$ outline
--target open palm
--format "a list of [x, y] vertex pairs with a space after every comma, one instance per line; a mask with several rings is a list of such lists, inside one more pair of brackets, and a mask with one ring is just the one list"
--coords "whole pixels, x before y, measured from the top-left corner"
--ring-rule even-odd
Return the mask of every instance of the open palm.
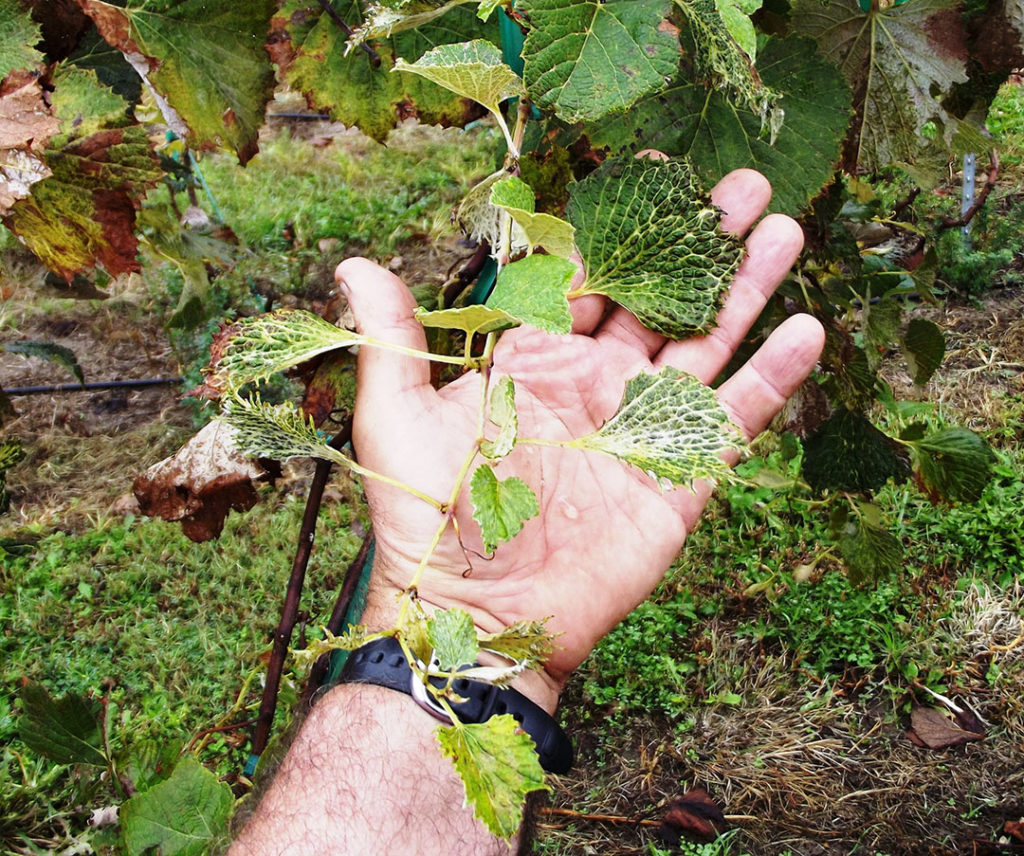
[[[651, 591], [676, 555], [707, 501], [709, 486], [662, 492], [650, 476], [601, 453], [521, 443], [497, 466], [497, 477], [520, 476], [537, 494], [540, 511], [515, 538], [486, 554], [465, 493], [456, 504], [457, 533], [450, 527], [435, 550], [417, 591], [429, 606], [467, 608], [480, 628], [491, 632], [517, 620], [550, 617], [548, 628], [563, 635], [546, 670], [556, 690], [594, 644]], [[791, 219], [771, 214], [750, 233], [745, 258], [711, 335], [677, 343], [646, 330], [623, 308], [606, 309], [604, 299], [591, 295], [573, 303], [574, 334], [556, 337], [526, 326], [504, 333], [494, 354], [494, 374], [514, 377], [520, 437], [565, 441], [594, 431], [617, 410], [628, 378], [669, 365], [709, 382], [720, 372], [799, 252], [802, 235]], [[364, 348], [360, 354], [354, 444], [360, 464], [445, 501], [477, 436], [481, 399], [481, 378], [470, 373], [438, 391], [431, 387], [427, 363], [380, 349]], [[747, 437], [759, 433], [813, 366], [822, 344], [821, 326], [807, 316], [795, 316], [778, 328], [752, 359], [719, 389], [719, 399]], [[394, 487], [368, 479], [366, 486], [377, 542], [374, 578], [365, 623], [382, 627], [393, 623], [398, 594], [407, 586], [442, 519], [436, 508]], [[374, 338], [424, 350], [424, 331], [413, 318], [414, 300], [399, 278], [363, 259], [343, 261], [336, 274], [348, 294], [360, 331]], [[767, 203], [770, 190], [761, 175], [743, 169], [727, 176], [711, 194], [725, 213], [724, 228], [746, 234]]]

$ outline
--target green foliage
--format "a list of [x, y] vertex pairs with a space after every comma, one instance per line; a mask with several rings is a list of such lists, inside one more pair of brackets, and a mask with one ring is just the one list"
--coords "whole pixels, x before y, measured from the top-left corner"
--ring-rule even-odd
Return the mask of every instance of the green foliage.
[[464, 783], [467, 803], [473, 806], [475, 815], [496, 835], [509, 838], [519, 829], [523, 815], [523, 800], [526, 794], [538, 790], [548, 790], [532, 739], [520, 728], [513, 716], [506, 714], [492, 717], [482, 724], [458, 724], [439, 728], [436, 733], [443, 754], [451, 758]]
[[536, 496], [530, 487], [524, 481], [515, 477], [499, 480], [490, 466], [482, 465], [475, 470], [470, 482], [470, 496], [473, 506], [473, 517], [480, 526], [485, 549], [491, 553], [500, 542], [508, 541], [520, 532], [525, 522], [538, 514], [539, 508]]
[[479, 652], [476, 632], [472, 616], [464, 610], [455, 608], [436, 613], [427, 620], [427, 634], [439, 667], [444, 670], [451, 670], [475, 662]]
[[169, 778], [127, 801], [121, 810], [119, 818], [126, 852], [132, 856], [141, 856], [155, 849], [162, 854], [186, 856], [200, 856], [209, 852], [212, 843], [225, 835], [234, 800], [230, 788], [192, 758], [186, 758], [177, 765]]
[[99, 703], [71, 693], [58, 700], [53, 700], [42, 685], [29, 683], [22, 688], [21, 699], [23, 713], [18, 723], [18, 736], [27, 746], [48, 759], [64, 764], [82, 764], [104, 767], [109, 763], [104, 748], [102, 709]]
[[534, 254], [505, 266], [499, 273], [496, 285], [489, 301], [490, 308], [498, 309], [521, 322], [534, 326], [551, 333], [562, 334], [570, 332], [572, 321], [566, 294], [570, 283], [576, 272], [576, 265], [570, 261], [556, 256], [546, 256]]

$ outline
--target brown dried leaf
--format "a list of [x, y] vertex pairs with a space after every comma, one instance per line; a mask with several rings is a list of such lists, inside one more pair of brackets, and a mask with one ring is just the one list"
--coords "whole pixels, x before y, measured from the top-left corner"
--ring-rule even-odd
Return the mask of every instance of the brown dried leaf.
[[984, 739], [984, 733], [964, 730], [938, 709], [930, 707], [916, 706], [911, 713], [911, 728], [906, 735], [917, 745], [934, 750], [962, 745], [968, 742]]
[[1015, 821], [1009, 820], [1004, 823], [1003, 829], [1003, 833], [1012, 839], [1019, 842], [1024, 843], [1024, 818]]
[[694, 788], [684, 793], [682, 797], [672, 800], [668, 805], [657, 833], [660, 838], [667, 843], [675, 845], [682, 839], [704, 843], [714, 841], [725, 828], [725, 820], [722, 810], [715, 804], [706, 790], [702, 788]]
[[170, 521], [180, 521], [185, 535], [194, 541], [200, 542], [216, 538], [222, 530], [227, 515], [231, 510], [246, 511], [257, 502], [256, 482], [276, 476], [255, 461], [241, 455], [234, 443], [232, 429], [220, 420], [213, 420], [173, 456], [152, 466], [135, 480], [133, 490], [143, 513]]
[[5, 215], [16, 202], [29, 196], [33, 184], [51, 175], [51, 171], [39, 155], [48, 140], [59, 131], [59, 122], [43, 99], [42, 89], [35, 75], [24, 73], [13, 73], [4, 79], [0, 92], [0, 216]]

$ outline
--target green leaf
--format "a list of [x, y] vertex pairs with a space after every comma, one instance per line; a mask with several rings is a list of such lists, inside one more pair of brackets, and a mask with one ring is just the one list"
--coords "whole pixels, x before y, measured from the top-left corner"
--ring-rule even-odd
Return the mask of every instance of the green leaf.
[[233, 429], [235, 443], [240, 451], [246, 455], [283, 461], [298, 457], [307, 457], [326, 460], [346, 466], [352, 463], [343, 454], [327, 445], [324, 437], [315, 427], [312, 418], [304, 415], [294, 404], [287, 402], [276, 405], [267, 404], [256, 398], [239, 398], [233, 396], [225, 400], [221, 418]]
[[172, 107], [177, 117], [164, 116], [193, 149], [223, 144], [235, 151], [241, 163], [247, 162], [258, 150], [257, 137], [274, 84], [274, 75], [265, 46], [270, 21], [276, 5], [273, 0], [239, 3], [231, 0], [128, 0], [122, 7], [96, 0], [82, 0], [81, 5], [107, 41], [135, 60], [136, 68]]
[[529, 793], [538, 790], [548, 790], [532, 738], [519, 729], [516, 719], [505, 713], [478, 724], [464, 724], [438, 728], [437, 737], [443, 754], [451, 759], [464, 785], [467, 804], [472, 805], [476, 815], [494, 835], [508, 839], [517, 832], [522, 821], [524, 797]]
[[473, 617], [463, 609], [453, 608], [434, 613], [427, 621], [427, 633], [435, 656], [441, 669], [447, 671], [475, 663], [479, 650]]
[[[752, 54], [746, 53], [737, 42], [728, 21], [723, 18], [722, 9], [726, 4], [717, 0], [689, 0], [678, 4], [689, 25], [691, 39], [694, 45], [696, 76], [702, 85], [712, 84], [711, 88], [726, 88], [760, 117], [766, 117], [773, 93], [765, 89], [753, 67]], [[740, 27], [738, 19], [733, 15], [733, 26]], [[751, 33], [744, 33], [744, 38], [749, 41]]]
[[552, 334], [565, 334], [571, 332], [572, 319], [569, 309], [567, 292], [578, 267], [572, 262], [556, 256], [544, 256], [535, 254], [501, 268], [495, 287], [488, 301], [490, 307], [504, 312], [523, 323], [529, 324]]
[[267, 314], [240, 319], [221, 331], [211, 350], [215, 354], [205, 383], [229, 396], [248, 383], [268, 379], [285, 370], [329, 351], [362, 343], [366, 340], [354, 332], [334, 326], [317, 315], [303, 310], [279, 309]]
[[[397, 57], [411, 62], [439, 45], [482, 38], [498, 41], [496, 25], [482, 23], [470, 8], [455, 8], [439, 20], [393, 36], [390, 40], [373, 42], [377, 61], [362, 49], [347, 50], [346, 33], [318, 7], [312, 11], [303, 0], [289, 0], [274, 19], [272, 54], [290, 88], [305, 93], [313, 106], [331, 113], [336, 120], [358, 128], [380, 142], [399, 121], [412, 115], [429, 124], [462, 125], [480, 116], [477, 105], [419, 76], [389, 74]], [[337, 0], [331, 5], [348, 25], [356, 29], [364, 20], [360, 5], [356, 0]]]
[[481, 454], [492, 460], [501, 459], [510, 453], [515, 444], [518, 430], [518, 417], [514, 401], [514, 383], [511, 377], [503, 377], [495, 384], [490, 397], [489, 420], [499, 428], [498, 436], [492, 441], [483, 440], [480, 445]]
[[126, 127], [101, 131], [58, 148], [48, 148], [43, 156], [51, 175], [32, 185], [30, 196], [16, 203], [3, 221], [48, 268], [70, 281], [76, 273], [100, 264], [112, 275], [140, 270], [135, 233], [136, 211], [148, 189], [156, 184], [163, 174], [142, 127]]
[[460, 330], [464, 331], [470, 336], [478, 334], [482, 335], [518, 326], [519, 322], [507, 313], [489, 306], [474, 304], [474, 305], [450, 309], [428, 311], [418, 308], [415, 312], [415, 317], [424, 327]]
[[33, 22], [26, 6], [16, 0], [0, 0], [0, 81], [14, 70], [34, 70], [43, 60], [42, 55], [32, 47], [41, 41], [40, 26]]
[[67, 369], [80, 383], [84, 383], [84, 376], [81, 368], [73, 351], [66, 347], [51, 342], [26, 340], [0, 345], [0, 349], [12, 353], [49, 360]]
[[891, 478], [898, 482], [903, 481], [909, 473], [909, 463], [901, 447], [871, 424], [862, 414], [840, 407], [813, 435], [804, 441], [803, 476], [815, 492], [829, 489], [853, 492], [871, 491], [879, 488]]
[[876, 302], [869, 301], [864, 307], [866, 347], [865, 351], [872, 369], [877, 369], [885, 350], [896, 338], [903, 312], [902, 303], [887, 293]]
[[935, 497], [950, 501], [974, 502], [980, 499], [985, 487], [992, 478], [996, 457], [980, 436], [965, 428], [942, 429], [910, 444], [914, 451], [918, 475], [925, 488]]
[[736, 45], [752, 60], [756, 58], [757, 40], [755, 29], [750, 16], [760, 8], [762, 4], [761, 0], [716, 0], [715, 6], [724, 24]]
[[966, 81], [967, 48], [962, 35], [961, 9], [954, 0], [919, 0], [862, 11], [859, 0], [834, 0], [826, 5], [814, 0], [795, 0], [790, 18], [796, 31], [815, 38], [824, 56], [839, 67], [855, 94], [855, 123], [844, 164], [851, 173], [857, 165], [870, 172], [900, 161], [911, 163], [932, 144], [921, 132], [928, 121], [937, 123], [947, 144], [951, 144], [957, 124], [940, 103], [956, 84]]
[[842, 557], [847, 566], [851, 582], [858, 585], [868, 582], [875, 583], [898, 572], [903, 564], [903, 549], [901, 541], [894, 534], [865, 515], [851, 514], [845, 506], [832, 518], [831, 525]]
[[163, 856], [200, 856], [209, 852], [214, 841], [227, 833], [227, 823], [233, 808], [234, 801], [230, 788], [190, 756], [180, 761], [169, 778], [127, 801], [122, 807], [119, 818], [126, 852], [131, 856], [141, 856], [155, 851]]
[[725, 93], [703, 86], [685, 68], [677, 80], [661, 95], [643, 100], [630, 111], [587, 129], [593, 144], [611, 146], [614, 150], [652, 147], [671, 155], [687, 155], [710, 185], [736, 168], [753, 168], [763, 173], [772, 184], [773, 194], [768, 210], [796, 215], [832, 180], [851, 113], [851, 90], [833, 65], [823, 60], [811, 40], [804, 38], [771, 39], [760, 51], [758, 67], [764, 83], [779, 95], [778, 108], [785, 112], [785, 120], [773, 144], [763, 132], [763, 122], [758, 112], [732, 103]]
[[527, 184], [517, 177], [510, 176], [495, 183], [491, 188], [490, 203], [506, 210], [523, 231], [530, 254], [538, 246], [542, 247], [552, 254], [565, 258], [570, 257], [575, 249], [574, 240], [574, 228], [570, 223], [548, 214], [535, 212], [535, 198], [533, 192]]
[[720, 458], [724, 452], [742, 450], [735, 427], [711, 390], [694, 377], [666, 366], [658, 375], [640, 374], [627, 382], [623, 399], [616, 414], [596, 432], [570, 442], [570, 446], [607, 453], [645, 471], [662, 483], [691, 486], [696, 479], [719, 481], [729, 478], [732, 469]]
[[709, 331], [744, 252], [742, 241], [719, 230], [719, 211], [710, 202], [690, 164], [684, 160], [660, 161], [630, 158], [608, 162], [574, 187], [565, 213], [577, 230], [576, 240], [588, 277], [578, 293], [602, 293], [628, 309], [648, 328], [674, 339]]
[[483, 464], [475, 470], [470, 482], [470, 497], [473, 507], [473, 517], [480, 526], [485, 549], [492, 553], [500, 542], [508, 541], [521, 531], [525, 522], [539, 513], [539, 507], [536, 496], [527, 484], [519, 478], [513, 477], [499, 481], [491, 467]]
[[515, 10], [527, 18], [530, 25], [523, 50], [525, 82], [531, 98], [539, 107], [552, 109], [564, 121], [594, 120], [613, 112], [626, 110], [644, 95], [663, 89], [666, 81], [675, 71], [679, 53], [678, 40], [672, 29], [661, 27], [672, 6], [671, 0], [520, 0]]
[[531, 668], [540, 668], [550, 656], [554, 648], [555, 637], [546, 630], [544, 621], [519, 621], [496, 633], [482, 635], [477, 639], [481, 649], [490, 651], [515, 662], [526, 664]]
[[915, 384], [924, 386], [941, 364], [945, 355], [945, 338], [941, 329], [935, 323], [925, 319], [915, 318], [910, 321], [901, 341], [902, 350]]
[[18, 732], [21, 740], [35, 752], [55, 762], [66, 764], [84, 764], [100, 767], [106, 767], [108, 762], [103, 746], [102, 709], [98, 702], [76, 694], [69, 694], [59, 699], [53, 699], [42, 685], [30, 681], [23, 686], [20, 694], [23, 712], [18, 722]]
[[522, 82], [512, 69], [503, 63], [500, 50], [488, 41], [475, 40], [467, 43], [442, 45], [426, 53], [415, 62], [411, 64], [400, 58], [395, 61], [394, 71], [403, 71], [419, 75], [457, 94], [483, 105], [494, 115], [504, 120], [500, 113], [500, 102], [524, 93]]

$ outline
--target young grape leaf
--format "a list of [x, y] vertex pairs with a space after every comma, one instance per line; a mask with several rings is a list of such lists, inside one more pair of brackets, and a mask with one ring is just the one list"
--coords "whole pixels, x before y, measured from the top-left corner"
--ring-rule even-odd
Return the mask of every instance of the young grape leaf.
[[464, 44], [446, 44], [427, 52], [414, 63], [408, 63], [399, 57], [395, 62], [394, 71], [403, 71], [419, 75], [455, 93], [478, 103], [485, 107], [503, 123], [504, 119], [500, 112], [500, 102], [523, 94], [523, 83], [513, 70], [503, 63], [500, 50], [491, 43], [484, 40], [475, 40]]
[[31, 185], [30, 196], [15, 203], [3, 221], [50, 270], [71, 281], [75, 274], [100, 263], [111, 275], [140, 270], [135, 232], [136, 212], [145, 194], [164, 175], [142, 127], [126, 127], [102, 131], [44, 152], [43, 158], [52, 175]]
[[[479, 242], [486, 241], [495, 253], [501, 245], [503, 236], [502, 231], [506, 222], [501, 209], [491, 203], [490, 198], [492, 187], [508, 175], [504, 170], [499, 170], [486, 178], [470, 189], [460, 204], [456, 214], [456, 220], [462, 229], [472, 241]], [[513, 220], [510, 250], [513, 256], [526, 250], [528, 243], [521, 227]]]
[[712, 390], [693, 377], [670, 367], [664, 367], [658, 375], [640, 374], [627, 382], [623, 399], [616, 414], [595, 432], [569, 442], [568, 446], [607, 453], [645, 471], [662, 483], [691, 486], [698, 479], [721, 481], [729, 478], [732, 471], [721, 457], [724, 452], [742, 450], [737, 432]]
[[525, 62], [524, 80], [532, 100], [542, 108], [550, 108], [564, 121], [594, 120], [613, 112], [626, 110], [641, 97], [664, 88], [666, 81], [675, 71], [679, 55], [679, 44], [674, 29], [662, 26], [672, 6], [671, 0], [610, 0], [606, 2], [591, 0], [520, 0], [515, 10], [526, 17], [530, 26], [522, 53]]
[[163, 96], [185, 126], [183, 136], [193, 149], [222, 144], [234, 150], [243, 165], [258, 151], [257, 137], [274, 84], [274, 74], [264, 46], [270, 21], [276, 5], [272, 0], [258, 0], [242, 4], [229, 0], [205, 0], [200, 15], [191, 0], [130, 0], [121, 6], [94, 0], [81, 0], [82, 9], [90, 16], [105, 39], [126, 54], [146, 80]]
[[903, 564], [903, 549], [901, 541], [891, 532], [876, 521], [869, 520], [867, 516], [850, 513], [849, 508], [844, 505], [832, 516], [831, 527], [841, 554], [849, 572], [851, 582], [858, 585], [868, 582], [875, 583], [898, 572]]
[[483, 723], [460, 724], [437, 729], [437, 737], [443, 754], [451, 759], [464, 785], [467, 804], [473, 806], [475, 815], [494, 835], [507, 839], [516, 833], [522, 821], [524, 798], [529, 792], [548, 789], [532, 738], [520, 729], [515, 719], [509, 714], [492, 717]]
[[42, 62], [43, 57], [33, 46], [41, 41], [40, 27], [32, 20], [28, 8], [16, 0], [0, 0], [0, 80], [4, 79], [10, 72], [18, 70], [33, 70]]
[[652, 147], [671, 155], [687, 156], [710, 185], [734, 169], [748, 167], [762, 172], [772, 184], [773, 194], [768, 210], [798, 215], [832, 178], [851, 114], [851, 93], [843, 77], [833, 65], [822, 59], [811, 39], [790, 37], [769, 39], [759, 53], [758, 69], [765, 84], [779, 95], [778, 105], [786, 117], [773, 145], [762, 131], [763, 122], [757, 111], [732, 103], [727, 94], [698, 83], [687, 68], [665, 92], [642, 101], [629, 111], [588, 127], [588, 136], [595, 145], [608, 145], [614, 150]]
[[240, 451], [250, 456], [282, 461], [298, 457], [307, 457], [324, 460], [350, 467], [352, 462], [340, 452], [328, 446], [323, 435], [316, 429], [312, 420], [301, 413], [295, 405], [287, 402], [276, 405], [267, 404], [256, 398], [241, 398], [233, 396], [225, 400], [222, 418], [234, 431], [234, 441]]
[[[390, 40], [374, 42], [373, 54], [357, 49], [347, 50], [347, 35], [327, 14], [309, 9], [304, 0], [287, 1], [273, 20], [270, 51], [286, 82], [296, 91], [305, 92], [312, 107], [331, 113], [336, 120], [358, 128], [381, 143], [400, 120], [413, 116], [428, 124], [462, 125], [481, 116], [479, 106], [465, 98], [456, 95], [419, 76], [389, 74], [397, 57], [411, 62], [438, 45], [481, 38], [497, 41], [496, 25], [482, 23], [470, 8], [455, 8], [437, 22], [431, 22], [408, 31], [395, 33]], [[331, 5], [341, 19], [355, 29], [365, 20], [358, 0], [336, 0]]]
[[303, 310], [279, 309], [267, 314], [240, 319], [222, 330], [211, 349], [211, 361], [205, 385], [215, 392], [230, 396], [249, 383], [266, 379], [322, 353], [359, 344], [365, 341], [359, 334], [331, 324], [315, 314]]
[[566, 258], [571, 256], [575, 247], [573, 238], [575, 230], [571, 224], [549, 214], [535, 212], [536, 201], [533, 192], [527, 184], [517, 177], [510, 176], [495, 183], [491, 188], [490, 203], [506, 210], [523, 231], [530, 254], [538, 245], [554, 255]]
[[499, 428], [498, 436], [492, 441], [483, 440], [480, 445], [481, 454], [492, 460], [499, 460], [510, 453], [515, 444], [518, 430], [518, 418], [514, 400], [514, 383], [511, 377], [504, 377], [497, 382], [492, 390], [490, 400], [489, 420]]
[[439, 666], [443, 670], [449, 671], [475, 662], [479, 652], [475, 627], [472, 616], [463, 609], [453, 608], [434, 613], [427, 621], [427, 629], [428, 637]]
[[122, 806], [119, 817], [126, 853], [132, 856], [155, 852], [180, 856], [199, 856], [210, 852], [215, 840], [226, 834], [228, 821], [234, 804], [234, 798], [229, 787], [189, 755], [180, 761], [169, 778], [134, 796]]
[[500, 542], [508, 541], [520, 532], [525, 522], [538, 514], [539, 508], [536, 496], [527, 484], [516, 476], [499, 481], [491, 467], [487, 465], [481, 465], [474, 472], [470, 482], [470, 499], [473, 506], [473, 517], [480, 526], [485, 550], [492, 553]]
[[870, 10], [864, 12], [858, 0], [834, 0], [825, 6], [817, 0], [795, 0], [790, 17], [795, 31], [815, 38], [824, 56], [839, 67], [856, 95], [854, 126], [843, 164], [852, 173], [859, 167], [870, 172], [900, 161], [911, 163], [932, 144], [921, 132], [928, 121], [937, 123], [947, 145], [951, 144], [958, 124], [940, 103], [956, 84], [966, 81], [967, 50], [959, 5], [952, 0], [917, 0], [901, 4], [873, 4]]
[[925, 385], [941, 364], [945, 355], [945, 338], [941, 329], [933, 322], [923, 319], [915, 318], [910, 321], [901, 341], [901, 348], [916, 385]]
[[752, 61], [756, 58], [757, 46], [757, 36], [753, 23], [749, 17], [762, 7], [762, 0], [716, 0], [715, 6], [725, 26], [735, 43]]
[[611, 161], [574, 186], [566, 211], [567, 219], [577, 228], [576, 240], [588, 277], [578, 293], [602, 293], [629, 310], [648, 328], [674, 339], [709, 331], [744, 252], [742, 240], [719, 229], [719, 210], [711, 204], [690, 164], [684, 160], [659, 161], [631, 158]]
[[991, 477], [996, 458], [993, 452], [977, 434], [965, 428], [953, 428], [941, 430], [910, 443], [914, 453], [918, 476], [924, 487], [933, 498], [949, 501], [975, 502], [979, 499]]
[[526, 664], [528, 668], [541, 668], [553, 651], [555, 637], [546, 630], [544, 621], [521, 621], [492, 634], [482, 634], [477, 641], [481, 649], [490, 651], [515, 662]]
[[66, 347], [51, 342], [26, 340], [0, 345], [0, 350], [48, 360], [64, 367], [77, 379], [79, 383], [84, 383], [84, 375], [73, 351]]
[[108, 765], [104, 749], [100, 706], [98, 702], [76, 694], [70, 694], [54, 700], [40, 683], [28, 682], [23, 687], [20, 694], [23, 712], [18, 721], [18, 733], [23, 742], [34, 751], [55, 762], [65, 764], [84, 764], [101, 767]]
[[489, 306], [474, 304], [474, 305], [449, 309], [429, 311], [418, 308], [415, 312], [416, 319], [425, 327], [460, 330], [464, 331], [470, 336], [478, 334], [482, 335], [518, 326], [519, 322], [507, 313]]
[[488, 301], [490, 307], [504, 312], [523, 323], [532, 325], [552, 334], [566, 334], [571, 332], [572, 319], [569, 309], [567, 292], [578, 267], [572, 262], [556, 256], [544, 256], [535, 254], [503, 267], [499, 273], [495, 287]]
[[909, 462], [903, 448], [872, 425], [862, 414], [840, 407], [814, 434], [805, 440], [802, 474], [814, 491], [830, 489], [853, 492], [871, 491], [879, 488], [891, 478], [898, 482], [904, 481], [909, 473]]
[[[678, 5], [686, 18], [693, 43], [697, 77], [703, 87], [711, 83], [710, 89], [727, 88], [760, 117], [765, 119], [773, 93], [764, 87], [753, 65], [752, 56], [744, 51], [733, 36], [730, 26], [724, 18], [721, 9], [726, 4], [711, 0], [689, 0]], [[734, 27], [739, 23], [733, 14]]]

